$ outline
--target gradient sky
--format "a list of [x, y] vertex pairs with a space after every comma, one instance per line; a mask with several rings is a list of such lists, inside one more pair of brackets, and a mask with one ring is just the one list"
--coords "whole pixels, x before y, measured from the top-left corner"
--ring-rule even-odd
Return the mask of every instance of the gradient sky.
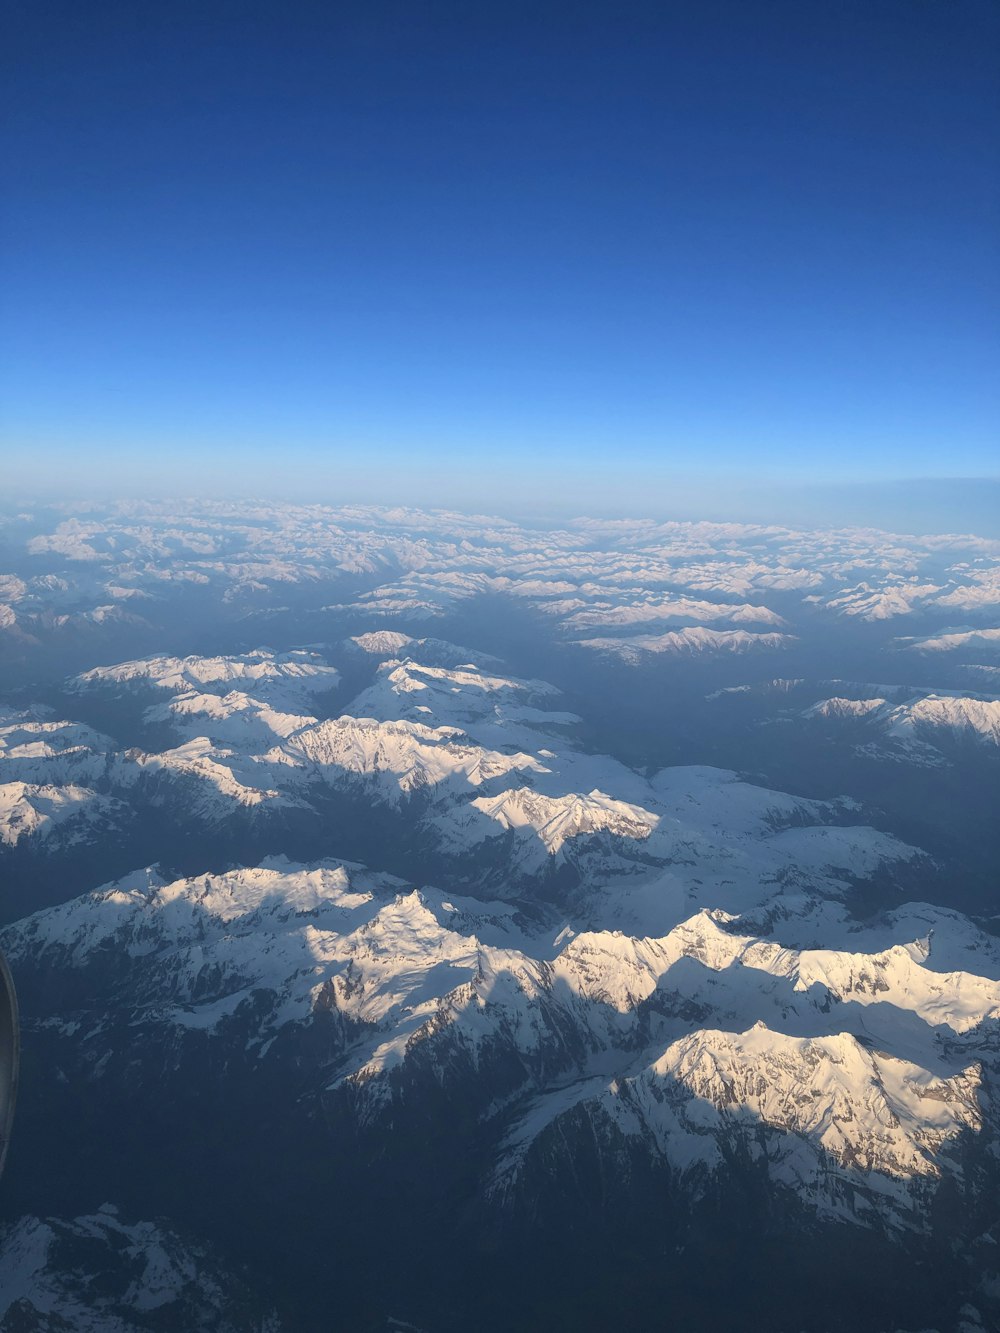
[[100, 485], [125, 475], [262, 478], [325, 486], [340, 475], [362, 490], [462, 472], [470, 488], [501, 487], [536, 470], [548, 485], [663, 477], [835, 482], [1000, 473], [1000, 7], [986, 0], [691, 0], [685, 4], [265, 3], [11, 0], [4, 35], [2, 423], [10, 478], [21, 481], [41, 472]]

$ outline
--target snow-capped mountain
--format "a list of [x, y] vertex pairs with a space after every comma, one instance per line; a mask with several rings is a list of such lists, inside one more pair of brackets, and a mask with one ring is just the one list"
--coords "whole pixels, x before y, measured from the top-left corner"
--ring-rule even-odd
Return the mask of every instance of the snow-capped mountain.
[[416, 1327], [427, 1333], [694, 1328], [791, 1333], [954, 1333], [1000, 1326], [999, 957], [996, 910], [995, 768], [1000, 729], [993, 686], [1000, 544], [979, 537], [580, 519], [556, 529], [436, 510], [242, 504], [31, 510], [0, 520], [9, 571], [0, 575], [0, 940], [21, 991], [25, 1054], [22, 1105], [3, 1189], [8, 1222], [0, 1240], [0, 1328], [266, 1328], [272, 1303], [295, 1333]]
[[654, 655], [677, 655], [690, 656], [719, 653], [736, 654], [783, 649], [795, 642], [792, 636], [776, 632], [754, 633], [743, 630], [716, 630], [700, 626], [660, 634], [630, 635], [621, 638], [601, 637], [580, 639], [579, 646], [617, 657], [633, 666]]
[[[581, 1110], [599, 1119], [609, 1165], [631, 1135], [696, 1191], [704, 1186], [698, 1170], [722, 1168], [729, 1139], [766, 1126], [764, 1162], [777, 1184], [800, 1186], [818, 1211], [862, 1218], [874, 1209], [892, 1226], [922, 1226], [918, 1205], [943, 1174], [962, 1170], [951, 1149], [963, 1130], [978, 1130], [991, 1111], [988, 1090], [1000, 1054], [982, 1036], [1000, 1021], [1000, 948], [969, 925], [961, 941], [967, 955], [979, 951], [980, 972], [935, 970], [933, 908], [917, 940], [890, 922], [855, 932], [847, 949], [801, 948], [791, 942], [851, 928], [844, 908], [797, 890], [787, 897], [782, 929], [763, 936], [737, 916], [703, 907], [659, 937], [629, 935], [613, 924], [626, 918], [612, 898], [594, 909], [589, 922], [552, 906], [530, 910], [413, 887], [355, 865], [328, 863], [305, 867], [278, 860], [250, 869], [166, 883], [150, 870], [6, 928], [0, 940], [47, 1026], [91, 1079], [113, 1077], [118, 1061], [104, 1058], [108, 1001], [146, 1032], [144, 1041], [172, 1045], [174, 1031], [231, 1045], [263, 1061], [274, 1043], [291, 1042], [290, 1029], [336, 1017], [340, 1051], [305, 1075], [332, 1098], [351, 1088], [352, 1114], [366, 1124], [404, 1114], [410, 1079], [433, 1067], [451, 1096], [475, 1104], [496, 1158], [481, 1184], [484, 1207], [512, 1190], [538, 1139]], [[57, 977], [79, 976], [87, 1002], [55, 1010], [45, 999]], [[761, 881], [755, 890], [758, 914], [782, 903], [782, 891]], [[499, 1061], [507, 1069], [501, 1087], [482, 1074]]]
[[26, 1217], [0, 1230], [0, 1327], [13, 1333], [48, 1333], [57, 1329], [83, 1333], [142, 1333], [146, 1330], [208, 1329], [224, 1333], [280, 1333], [281, 1322], [252, 1291], [247, 1281], [228, 1272], [201, 1246], [186, 1243], [166, 1228], [149, 1222], [125, 1223], [113, 1205], [104, 1205], [97, 1213], [68, 1220]]
[[926, 654], [950, 653], [961, 650], [986, 651], [994, 653], [1000, 649], [1000, 628], [976, 628], [969, 626], [961, 627], [944, 627], [932, 636], [921, 638], [902, 638], [898, 641], [900, 646], [911, 651]]
[[[101, 511], [26, 513], [1, 522], [15, 568], [0, 573], [0, 637], [13, 653], [46, 653], [53, 644], [113, 643], [156, 633], [194, 600], [210, 621], [285, 615], [291, 603], [306, 599], [316, 616], [336, 619], [359, 654], [370, 635], [395, 635], [394, 656], [411, 639], [406, 655], [429, 665], [454, 666], [462, 660], [434, 653], [434, 641], [408, 631], [431, 620], [440, 621], [481, 599], [543, 616], [568, 642], [590, 637], [590, 631], [640, 640], [615, 650], [598, 638], [599, 651], [638, 654], [641, 662], [668, 655], [760, 653], [781, 644], [755, 631], [785, 632], [792, 642], [823, 616], [846, 631], [885, 627], [885, 650], [907, 641], [925, 653], [945, 649], [988, 652], [1000, 603], [997, 542], [969, 534], [927, 537], [862, 530], [812, 532], [777, 526], [580, 519], [554, 531], [491, 517], [408, 509], [205, 503], [184, 508], [132, 502]], [[958, 612], [971, 622], [954, 631]]]
[[992, 749], [1000, 746], [1000, 698], [982, 695], [974, 697], [951, 692], [916, 694], [902, 703], [877, 697], [857, 699], [836, 696], [821, 701], [806, 711], [806, 717], [853, 728], [860, 742], [872, 747], [874, 741], [890, 754], [901, 752], [918, 762], [940, 762], [942, 748], [947, 752], [955, 742], [964, 742]]
[[[621, 911], [637, 928], [658, 930], [677, 902], [706, 902], [702, 886], [714, 883], [719, 897], [706, 905], [738, 910], [760, 885], [792, 880], [824, 893], [842, 894], [845, 876], [868, 876], [883, 864], [913, 860], [914, 850], [872, 830], [846, 828], [850, 805], [811, 802], [754, 787], [726, 771], [703, 767], [672, 768], [646, 778], [610, 757], [585, 752], [573, 736], [579, 717], [559, 707], [559, 692], [539, 679], [519, 680], [467, 664], [445, 669], [392, 658], [376, 667], [373, 681], [351, 701], [351, 712], [327, 719], [283, 712], [252, 695], [227, 688], [249, 660], [265, 694], [274, 693], [274, 672], [301, 666], [301, 654], [277, 663], [265, 652], [236, 660], [163, 667], [163, 659], [123, 664], [91, 675], [86, 688], [97, 691], [121, 680], [173, 679], [177, 693], [144, 708], [143, 721], [174, 732], [179, 743], [162, 750], [121, 749], [92, 729], [27, 713], [9, 720], [10, 748], [0, 754], [0, 778], [23, 769], [35, 776], [82, 772], [99, 777], [103, 795], [68, 783], [47, 793], [12, 786], [7, 840], [38, 833], [64, 808], [67, 816], [89, 803], [105, 824], [128, 808], [220, 828], [249, 820], [299, 818], [321, 830], [332, 800], [382, 808], [439, 858], [438, 876], [448, 883], [474, 882], [506, 897], [540, 874], [549, 880], [563, 867], [583, 893], [607, 880], [627, 880], [630, 887]], [[191, 674], [212, 675], [217, 691], [189, 690]]]
[[74, 782], [80, 785], [92, 785], [106, 777], [107, 755], [114, 747], [114, 741], [84, 724], [57, 719], [51, 709], [34, 708], [21, 712], [5, 711], [0, 716], [0, 769], [5, 779], [52, 784]]
[[11, 782], [0, 784], [0, 843], [13, 847], [26, 838], [57, 839], [63, 844], [89, 840], [100, 835], [115, 818], [117, 813], [116, 804], [91, 789], [67, 782], [59, 785]]
[[316, 693], [335, 688], [339, 673], [315, 654], [304, 650], [277, 654], [262, 649], [245, 655], [208, 658], [192, 656], [185, 658], [157, 657], [96, 668], [81, 674], [72, 684], [77, 690], [112, 689], [123, 691], [147, 688], [164, 691], [181, 698], [190, 694], [228, 696], [238, 686], [259, 702], [277, 710], [291, 711], [295, 706], [309, 701]]

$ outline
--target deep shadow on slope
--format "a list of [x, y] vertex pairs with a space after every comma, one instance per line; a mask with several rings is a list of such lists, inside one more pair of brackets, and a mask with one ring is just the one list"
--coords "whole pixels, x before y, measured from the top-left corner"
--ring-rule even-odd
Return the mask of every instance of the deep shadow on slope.
[[[758, 1132], [747, 1124], [698, 1202], [636, 1142], [615, 1139], [583, 1105], [541, 1137], [515, 1207], [503, 1214], [483, 1201], [482, 1184], [496, 1153], [497, 1127], [484, 1124], [483, 1107], [533, 1083], [521, 1057], [498, 1043], [472, 1071], [442, 1042], [424, 1044], [395, 1078], [392, 1114], [364, 1127], [354, 1089], [324, 1093], [359, 1033], [356, 1025], [327, 1008], [306, 1025], [284, 1030], [265, 1057], [247, 1046], [269, 993], [256, 990], [215, 1038], [198, 1029], [177, 1029], [127, 1007], [129, 964], [111, 958], [88, 974], [22, 974], [26, 1025], [22, 1115], [2, 1203], [5, 1217], [24, 1211], [76, 1215], [111, 1199], [134, 1216], [167, 1216], [259, 1275], [268, 1295], [301, 1333], [382, 1329], [390, 1313], [435, 1333], [572, 1330], [703, 1330], [707, 1333], [880, 1333], [889, 1328], [954, 1328], [959, 1306], [976, 1294], [976, 1239], [1000, 1221], [1000, 1193], [988, 1134], [961, 1136], [955, 1149], [964, 1160], [963, 1184], [944, 1181], [930, 1204], [931, 1234], [895, 1239], [877, 1228], [818, 1222], [789, 1191], [775, 1190], [754, 1150]], [[91, 1037], [51, 1027], [46, 1018], [86, 1016]], [[1000, 1028], [992, 1023], [979, 1036], [995, 1046]]]

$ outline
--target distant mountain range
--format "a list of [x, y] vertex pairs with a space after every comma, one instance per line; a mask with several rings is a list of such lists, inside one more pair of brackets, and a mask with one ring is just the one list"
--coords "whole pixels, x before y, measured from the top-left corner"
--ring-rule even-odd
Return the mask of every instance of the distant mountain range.
[[[553, 533], [447, 514], [209, 506], [188, 518], [138, 505], [101, 517], [20, 516], [4, 528], [13, 568], [0, 581], [12, 609], [0, 730], [0, 941], [23, 997], [25, 1084], [0, 1225], [0, 1329], [426, 1329], [666, 1328], [665, 1300], [685, 1327], [730, 1330], [733, 1302], [711, 1308], [713, 1273], [740, 1290], [746, 1328], [983, 1333], [1000, 1322], [1000, 930], [988, 812], [1000, 787], [1000, 696], [987, 690], [1000, 597], [1000, 545], [974, 537], [922, 539], [715, 525], [578, 523]], [[115, 588], [139, 620], [96, 614]], [[776, 1255], [791, 1263], [774, 1294]], [[977, 627], [953, 629], [958, 604]]]

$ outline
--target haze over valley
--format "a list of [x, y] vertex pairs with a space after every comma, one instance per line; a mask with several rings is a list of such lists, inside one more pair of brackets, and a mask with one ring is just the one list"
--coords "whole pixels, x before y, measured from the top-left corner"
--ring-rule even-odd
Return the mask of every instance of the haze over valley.
[[[732, 1328], [728, 1307], [706, 1310], [702, 1273], [723, 1263], [753, 1326], [768, 1326], [766, 1268], [795, 1234], [795, 1271], [781, 1291], [783, 1328], [988, 1328], [998, 1316], [996, 1118], [1000, 1005], [996, 800], [1000, 755], [1000, 543], [990, 538], [708, 523], [576, 520], [554, 529], [450, 511], [204, 501], [29, 507], [4, 517], [0, 789], [1, 943], [21, 991], [25, 1061], [17, 1140], [4, 1183], [3, 1327], [45, 1327], [46, 1309], [82, 1328], [155, 1327], [283, 1328], [366, 1327], [466, 1328], [473, 1301], [478, 1328], [551, 1328], [550, 1298], [582, 1328], [610, 1327], [610, 1295], [639, 1263], [622, 1326], [647, 1328], [664, 1298], [701, 1328]], [[87, 1304], [72, 1277], [83, 1257], [103, 1277], [101, 1302]], [[544, 1298], [522, 1301], [505, 1277], [514, 1265]], [[875, 1252], [880, 1280], [838, 1274]]]

